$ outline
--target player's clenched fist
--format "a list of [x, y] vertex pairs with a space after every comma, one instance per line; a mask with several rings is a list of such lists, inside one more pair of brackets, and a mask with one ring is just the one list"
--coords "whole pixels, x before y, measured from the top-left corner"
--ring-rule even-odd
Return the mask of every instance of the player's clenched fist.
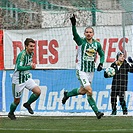
[[74, 13], [73, 15], [70, 19], [73, 26], [77, 25], [76, 24], [76, 21]]

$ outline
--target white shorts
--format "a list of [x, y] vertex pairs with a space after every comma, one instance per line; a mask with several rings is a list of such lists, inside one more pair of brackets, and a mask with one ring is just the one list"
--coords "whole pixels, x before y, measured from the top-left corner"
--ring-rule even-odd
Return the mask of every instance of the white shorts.
[[12, 87], [12, 89], [14, 98], [20, 98], [22, 94], [24, 88], [29, 89], [27, 90], [31, 90], [35, 87], [38, 86], [33, 79], [28, 79], [25, 83], [19, 84], [14, 84], [13, 82]]
[[95, 72], [82, 72], [84, 71], [77, 70], [76, 73], [77, 77], [81, 84], [81, 86], [85, 87], [89, 85], [90, 86], [93, 79], [94, 73]]

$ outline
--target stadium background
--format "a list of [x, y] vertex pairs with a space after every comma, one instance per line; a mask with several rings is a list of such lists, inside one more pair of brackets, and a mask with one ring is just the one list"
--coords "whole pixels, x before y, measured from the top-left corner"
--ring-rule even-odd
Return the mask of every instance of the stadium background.
[[[51, 0], [47, 1], [39, 0], [23, 0], [19, 1], [13, 0], [2, 0], [0, 10], [1, 19], [0, 24], [1, 27], [0, 34], [0, 84], [1, 88], [0, 93], [0, 111], [6, 114], [9, 110], [9, 106], [12, 100], [11, 83], [11, 77], [13, 72], [15, 59], [17, 55], [23, 48], [23, 42], [27, 36], [36, 39], [36, 48], [34, 60], [37, 64], [37, 70], [31, 71], [33, 78], [39, 85], [41, 87], [42, 93], [38, 101], [32, 105], [37, 115], [78, 115], [90, 115], [94, 115], [86, 100], [86, 96], [81, 96], [75, 97], [69, 100], [64, 107], [61, 103], [64, 89], [70, 90], [79, 86], [79, 82], [77, 81], [75, 73], [76, 51], [76, 46], [73, 40], [71, 30], [71, 25], [69, 19], [71, 14], [75, 13], [77, 17], [77, 29], [82, 37], [84, 29], [87, 25], [92, 25], [95, 30], [95, 38], [100, 41], [105, 52], [105, 59], [104, 68], [108, 67], [115, 59], [116, 53], [120, 50], [126, 50], [127, 56], [133, 56], [133, 46], [132, 48], [133, 40], [133, 2], [130, 0], [126, 3], [122, 0], [113, 0], [110, 2], [105, 0], [101, 1], [89, 0], [88, 4], [84, 4], [85, 0], [76, 2], [77, 1], [63, 1], [57, 0], [57, 2]], [[107, 115], [111, 113], [110, 100], [110, 94], [111, 78], [107, 79], [103, 78], [103, 71], [99, 72], [96, 71], [92, 86], [94, 89], [94, 97], [99, 108], [102, 111]], [[128, 90], [126, 94], [127, 102], [129, 113], [128, 115], [132, 115], [133, 109], [133, 105], [132, 74], [129, 74]], [[25, 90], [22, 99], [21, 103], [17, 110], [17, 114], [25, 114], [26, 112], [22, 106], [22, 105], [27, 99], [30, 92]], [[120, 111], [120, 107], [118, 102], [118, 111]], [[121, 116], [121, 112], [117, 114]]]

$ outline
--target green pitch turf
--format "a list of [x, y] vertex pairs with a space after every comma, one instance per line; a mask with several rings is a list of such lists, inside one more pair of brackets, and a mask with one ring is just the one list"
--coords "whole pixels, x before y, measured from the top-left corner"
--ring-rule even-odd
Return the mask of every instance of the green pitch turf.
[[43, 117], [45, 116], [39, 117], [21, 117], [17, 116], [17, 120], [10, 120], [9, 118], [5, 117], [1, 117], [0, 120], [0, 133], [130, 133], [128, 132], [133, 133], [133, 118], [131, 117], [121, 116], [112, 116], [108, 117], [104, 116], [103, 118], [98, 120], [96, 117], [92, 117], [88, 116], [84, 117], [67, 117], [62, 116], [62, 117], [49, 116]]

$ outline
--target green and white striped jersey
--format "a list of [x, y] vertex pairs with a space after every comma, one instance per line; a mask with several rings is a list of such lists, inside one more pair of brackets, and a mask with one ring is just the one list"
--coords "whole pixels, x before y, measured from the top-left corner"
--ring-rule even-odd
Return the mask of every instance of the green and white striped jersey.
[[12, 83], [16, 84], [20, 84], [23, 83], [28, 80], [29, 77], [30, 79], [30, 74], [29, 70], [32, 69], [31, 65], [33, 57], [33, 53], [30, 55], [26, 53], [26, 50], [22, 50], [18, 55], [16, 61], [15, 70], [12, 77]]
[[75, 42], [76, 42], [78, 46], [77, 61], [78, 61], [77, 64], [77, 69], [81, 71], [88, 72], [94, 72], [95, 70], [95, 61], [97, 53], [100, 55], [100, 63], [103, 63], [104, 61], [104, 52], [102, 48], [100, 43], [96, 40], [93, 39], [92, 44], [91, 44], [88, 42], [87, 42], [86, 38], [81, 38], [78, 34], [76, 28], [76, 26], [72, 26], [72, 30]]

